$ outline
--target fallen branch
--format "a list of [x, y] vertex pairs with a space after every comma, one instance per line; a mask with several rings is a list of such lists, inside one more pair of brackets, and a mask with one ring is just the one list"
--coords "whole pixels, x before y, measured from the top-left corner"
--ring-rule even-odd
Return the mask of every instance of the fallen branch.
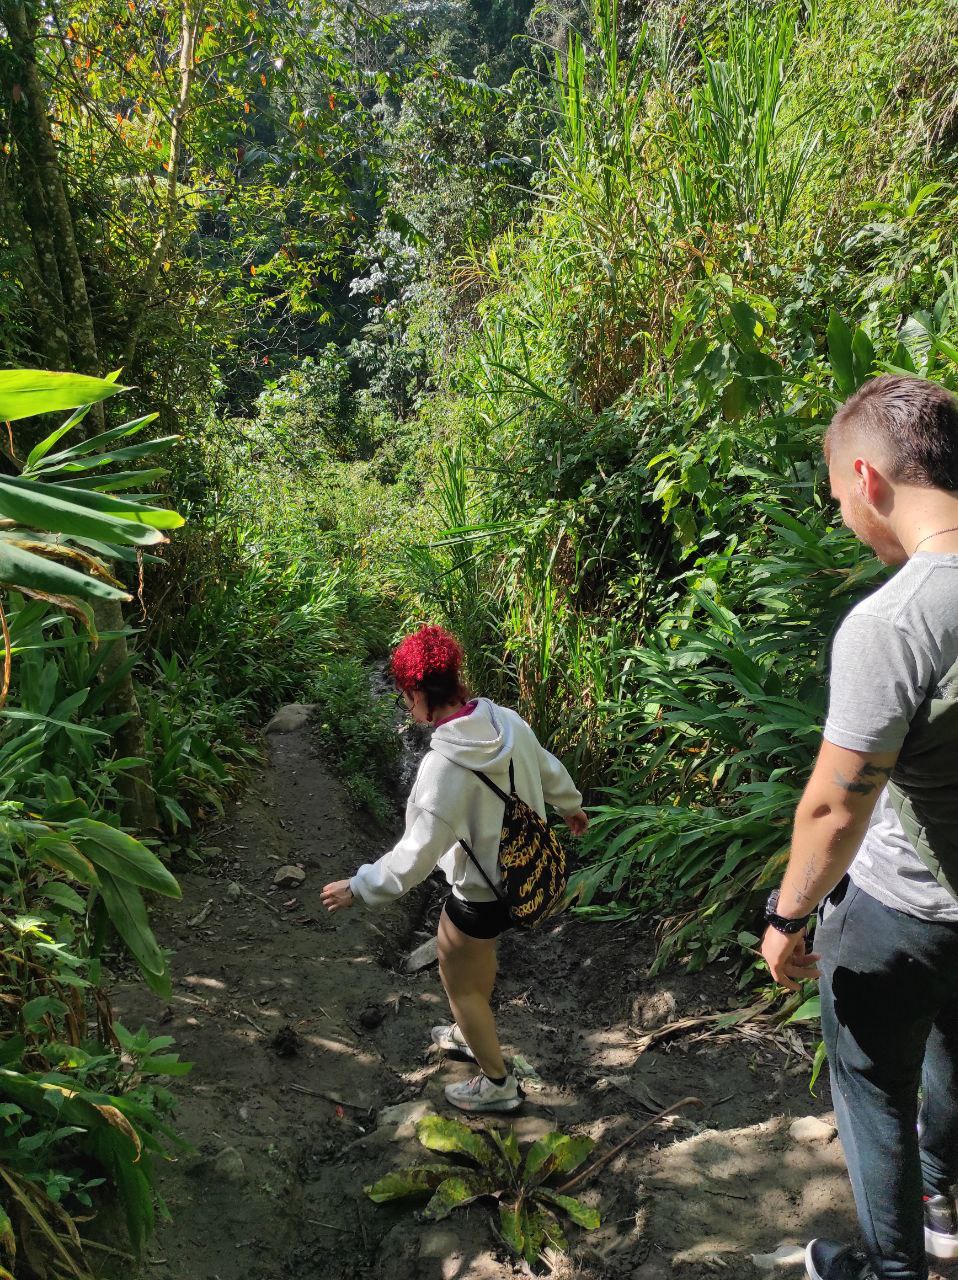
[[332, 1092], [317, 1090], [291, 1082], [286, 1086], [295, 1091], [332, 1102], [336, 1104], [367, 1112], [371, 1110], [370, 1105], [349, 1101]]
[[215, 901], [211, 898], [206, 903], [204, 907], [194, 916], [188, 920], [188, 926], [193, 927], [198, 926], [205, 922], [211, 911]]
[[591, 1178], [602, 1168], [651, 1127], [668, 1116], [688, 1106], [704, 1107], [702, 1100], [696, 1097], [686, 1097], [663, 1109], [604, 1155], [556, 1190], [563, 1195], [569, 1194], [572, 1190]]

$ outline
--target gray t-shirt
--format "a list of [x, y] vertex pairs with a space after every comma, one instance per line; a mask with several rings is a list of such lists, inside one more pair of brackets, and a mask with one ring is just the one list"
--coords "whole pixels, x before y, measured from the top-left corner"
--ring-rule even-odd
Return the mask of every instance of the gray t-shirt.
[[[832, 648], [829, 709], [824, 732], [826, 740], [838, 746], [864, 752], [899, 752], [899, 761], [907, 760], [910, 726], [922, 706], [958, 662], [958, 553], [940, 554], [917, 552], [885, 585], [852, 609], [839, 628]], [[849, 872], [856, 885], [886, 905], [922, 919], [958, 922], [958, 902], [919, 859], [884, 789], [875, 809], [868, 831]], [[958, 759], [958, 721], [952, 739], [940, 760], [930, 762], [944, 777], [954, 773]]]

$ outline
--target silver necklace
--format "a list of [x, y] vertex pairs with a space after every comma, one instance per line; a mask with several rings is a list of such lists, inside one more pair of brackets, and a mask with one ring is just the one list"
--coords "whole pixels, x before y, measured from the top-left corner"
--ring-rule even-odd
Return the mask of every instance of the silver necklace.
[[953, 526], [927, 535], [921, 539], [915, 545], [914, 552], [926, 541], [949, 532], [958, 532], [958, 526]]

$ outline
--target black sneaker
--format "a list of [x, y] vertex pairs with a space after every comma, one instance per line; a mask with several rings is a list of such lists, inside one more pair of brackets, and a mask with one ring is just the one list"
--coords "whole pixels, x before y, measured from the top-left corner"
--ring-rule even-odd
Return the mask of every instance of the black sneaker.
[[925, 1251], [929, 1256], [942, 1260], [952, 1260], [958, 1258], [958, 1204], [956, 1204], [957, 1187], [948, 1195], [925, 1196], [924, 1201], [925, 1241]]
[[807, 1245], [805, 1256], [805, 1264], [809, 1280], [876, 1280], [875, 1274], [866, 1256], [863, 1252], [848, 1245], [843, 1245], [830, 1240], [814, 1239]]

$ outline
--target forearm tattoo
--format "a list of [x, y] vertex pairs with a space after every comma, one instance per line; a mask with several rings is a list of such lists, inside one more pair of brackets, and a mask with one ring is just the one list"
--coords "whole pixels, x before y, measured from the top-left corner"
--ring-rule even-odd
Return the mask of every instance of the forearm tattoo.
[[810, 895], [808, 891], [817, 874], [818, 869], [814, 860], [810, 860], [806, 867], [802, 885], [793, 887], [792, 891], [799, 907], [814, 905], [817, 899]]
[[893, 766], [879, 766], [867, 762], [862, 765], [854, 776], [849, 778], [836, 769], [833, 776], [836, 784], [851, 794], [867, 796], [884, 787], [893, 771]]

